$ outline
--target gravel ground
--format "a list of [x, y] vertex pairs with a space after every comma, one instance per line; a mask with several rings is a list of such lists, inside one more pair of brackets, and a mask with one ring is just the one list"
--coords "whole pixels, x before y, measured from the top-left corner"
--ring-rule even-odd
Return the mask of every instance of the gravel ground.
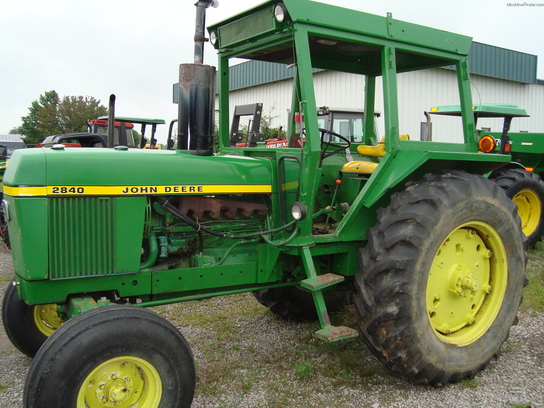
[[[312, 341], [310, 333], [316, 328], [311, 324], [285, 322], [264, 309], [256, 314], [243, 314], [227, 324], [238, 333], [236, 340], [209, 327], [179, 323], [179, 310], [168, 306], [156, 310], [162, 314], [173, 319], [189, 342], [197, 362], [199, 376], [193, 408], [282, 407], [288, 408], [311, 407], [331, 408], [366, 407], [374, 408], [395, 407], [481, 407], [491, 408], [508, 407], [544, 407], [544, 314], [526, 313], [520, 316], [520, 323], [512, 329], [510, 338], [504, 347], [503, 354], [473, 380], [440, 388], [417, 386], [392, 376], [378, 364], [366, 349], [361, 351], [361, 359], [371, 362], [373, 369], [372, 375], [352, 381], [338, 383], [317, 370], [306, 378], [293, 370], [278, 370], [277, 358], [271, 363], [272, 356], [284, 356], [302, 353]], [[22, 397], [26, 373], [32, 361], [13, 348], [0, 326], [0, 408], [22, 408]], [[239, 305], [239, 297], [228, 297], [195, 302], [185, 312], [216, 310]], [[0, 299], [13, 276], [11, 256], [2, 248], [0, 252]], [[253, 300], [246, 295], [238, 295], [245, 303]], [[317, 366], [319, 359], [328, 358], [324, 355], [315, 357]], [[175, 309], [178, 319], [171, 315]], [[302, 361], [308, 361], [306, 354]]]

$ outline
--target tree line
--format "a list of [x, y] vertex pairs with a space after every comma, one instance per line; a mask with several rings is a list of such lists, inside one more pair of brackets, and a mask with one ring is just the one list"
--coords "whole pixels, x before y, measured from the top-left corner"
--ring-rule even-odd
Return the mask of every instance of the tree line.
[[61, 99], [55, 90], [50, 90], [39, 96], [38, 100], [33, 101], [28, 110], [28, 114], [21, 118], [22, 125], [11, 130], [9, 134], [21, 134], [25, 136], [24, 139], [25, 144], [36, 144], [41, 142], [45, 137], [50, 135], [77, 132], [85, 132], [87, 129], [87, 121], [107, 114], [107, 108], [100, 103], [100, 101], [90, 96], [65, 96]]

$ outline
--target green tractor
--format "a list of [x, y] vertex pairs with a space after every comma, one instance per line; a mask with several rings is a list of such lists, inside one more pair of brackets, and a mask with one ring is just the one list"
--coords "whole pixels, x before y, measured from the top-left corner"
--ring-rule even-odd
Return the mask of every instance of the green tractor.
[[[528, 117], [526, 110], [515, 105], [509, 104], [479, 104], [472, 107], [476, 124], [479, 119], [502, 119], [502, 132], [494, 131], [483, 126], [477, 130], [481, 143], [485, 150], [500, 153], [505, 151], [511, 153], [512, 163], [492, 172], [488, 176], [504, 189], [506, 193], [516, 204], [522, 223], [522, 231], [527, 236], [529, 248], [541, 240], [544, 233], [544, 180], [544, 137], [544, 133], [514, 132], [509, 132], [513, 118], [521, 118]], [[445, 105], [432, 108], [427, 114], [447, 116], [460, 116], [460, 107], [455, 105]], [[432, 129], [430, 122], [430, 116], [426, 115], [428, 119], [427, 129]], [[425, 137], [432, 138], [430, 133]]]
[[[203, 64], [204, 15], [212, 0], [198, 0], [194, 64], [180, 64], [178, 137], [172, 150], [147, 150], [123, 148], [71, 149], [60, 146], [15, 152], [4, 177], [4, 205], [12, 239], [15, 279], [5, 294], [2, 312], [5, 329], [14, 346], [33, 358], [24, 390], [24, 407], [190, 407], [195, 389], [195, 365], [189, 346], [175, 326], [145, 307], [251, 291], [271, 311], [288, 319], [315, 319], [319, 326], [315, 336], [329, 343], [360, 335], [377, 358], [394, 373], [414, 382], [439, 386], [478, 374], [500, 350], [515, 320], [526, 282], [524, 240], [516, 207], [499, 186], [482, 176], [510, 164], [510, 154], [486, 154], [479, 151], [474, 121], [467, 61], [471, 38], [397, 20], [304, 0], [271, 0], [208, 28], [209, 40], [219, 52], [217, 89], [215, 68]], [[294, 74], [288, 147], [271, 148], [258, 141], [256, 147], [231, 145], [229, 126], [229, 63], [236, 58], [264, 60], [289, 65]], [[439, 143], [410, 140], [399, 123], [398, 80], [405, 72], [454, 65], [457, 73], [464, 139], [462, 143]], [[365, 76], [365, 87], [360, 90], [363, 112], [380, 112], [385, 118], [385, 138], [376, 131], [373, 114], [364, 115], [363, 135], [355, 141], [319, 126], [312, 73], [315, 67]], [[353, 301], [359, 317], [359, 330], [331, 325], [330, 313]], [[219, 150], [214, 152], [214, 90], [219, 93]], [[304, 128], [295, 132], [296, 115], [304, 116]]]

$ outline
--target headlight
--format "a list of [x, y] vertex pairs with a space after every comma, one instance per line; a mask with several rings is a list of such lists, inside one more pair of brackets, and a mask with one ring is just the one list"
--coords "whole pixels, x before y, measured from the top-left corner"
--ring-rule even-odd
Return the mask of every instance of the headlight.
[[304, 220], [307, 214], [307, 209], [306, 205], [300, 202], [294, 202], [291, 207], [291, 215], [295, 221], [299, 221]]
[[210, 31], [210, 35], [209, 37], [210, 43], [214, 46], [216, 45], [218, 37], [217, 38], [217, 33], [216, 31], [212, 31], [211, 33]]
[[276, 5], [274, 9], [274, 13], [276, 20], [280, 23], [281, 23], [286, 19], [287, 15], [287, 11], [283, 3], [280, 3]]

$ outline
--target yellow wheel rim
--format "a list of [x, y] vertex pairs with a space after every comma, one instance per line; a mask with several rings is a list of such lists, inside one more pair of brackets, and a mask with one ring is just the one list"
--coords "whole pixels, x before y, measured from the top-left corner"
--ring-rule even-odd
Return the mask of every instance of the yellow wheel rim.
[[64, 321], [57, 313], [57, 304], [48, 304], [44, 305], [38, 305], [34, 306], [34, 322], [39, 331], [48, 337], [52, 335], [55, 330], [59, 328]]
[[463, 224], [448, 235], [441, 245], [435, 256], [428, 278], [426, 293], [426, 303], [429, 320], [436, 335], [443, 342], [461, 347], [473, 343], [487, 332], [497, 316], [502, 305], [507, 285], [508, 271], [508, 262], [505, 248], [499, 234], [488, 224], [476, 221]]
[[157, 370], [147, 361], [137, 357], [127, 356], [122, 356], [105, 361], [94, 369], [84, 380], [78, 393], [77, 408], [102, 408], [106, 407], [127, 408], [155, 408], [159, 406], [162, 394], [162, 385], [160, 376]]
[[516, 204], [521, 220], [523, 233], [527, 236], [530, 236], [537, 228], [540, 222], [541, 214], [541, 201], [537, 194], [533, 190], [527, 189], [523, 189], [514, 196], [512, 200]]

